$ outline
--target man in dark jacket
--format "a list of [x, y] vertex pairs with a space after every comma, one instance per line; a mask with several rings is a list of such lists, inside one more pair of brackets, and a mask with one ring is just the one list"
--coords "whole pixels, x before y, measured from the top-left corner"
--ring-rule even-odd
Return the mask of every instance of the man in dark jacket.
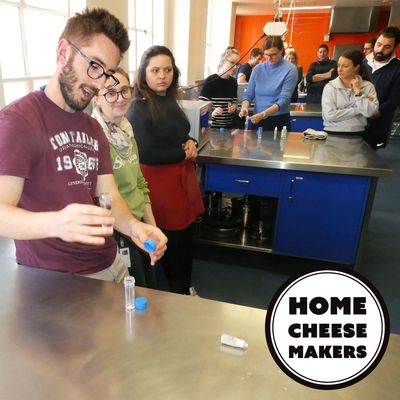
[[324, 86], [331, 80], [337, 77], [337, 64], [335, 60], [329, 59], [329, 47], [325, 44], [321, 44], [318, 49], [317, 56], [318, 54], [318, 61], [312, 63], [310, 66], [306, 75], [307, 87], [307, 92], [306, 103], [321, 104], [321, 99]]
[[372, 76], [372, 81], [375, 86], [379, 102], [379, 109], [377, 113], [370, 118], [370, 125], [365, 136], [367, 143], [374, 149], [386, 146], [390, 133], [393, 117], [396, 109], [400, 103], [400, 60], [396, 58], [395, 50], [400, 40], [400, 29], [396, 27], [389, 27], [381, 31], [376, 41], [373, 53], [369, 54], [364, 61]]

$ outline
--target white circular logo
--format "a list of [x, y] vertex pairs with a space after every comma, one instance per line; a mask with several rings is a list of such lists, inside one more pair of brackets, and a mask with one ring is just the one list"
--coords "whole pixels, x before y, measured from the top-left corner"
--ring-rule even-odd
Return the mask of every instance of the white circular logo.
[[322, 389], [335, 389], [348, 386], [362, 379], [374, 369], [381, 359], [386, 349], [389, 336], [389, 319], [385, 303], [377, 290], [361, 276], [351, 271], [330, 269], [328, 270], [315, 270], [291, 279], [283, 285], [273, 298], [267, 313], [265, 330], [268, 346], [273, 357], [282, 370], [295, 380], [307, 386]]

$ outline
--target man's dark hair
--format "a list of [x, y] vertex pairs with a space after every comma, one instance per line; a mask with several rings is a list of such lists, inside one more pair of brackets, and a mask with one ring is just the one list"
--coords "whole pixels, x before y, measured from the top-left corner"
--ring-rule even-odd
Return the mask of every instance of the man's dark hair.
[[263, 55], [261, 49], [259, 48], [253, 48], [250, 53], [250, 58], [256, 58], [254, 57], [262, 56]]
[[385, 28], [378, 34], [377, 38], [378, 37], [381, 36], [381, 35], [386, 38], [394, 38], [395, 40], [394, 48], [395, 47], [396, 47], [400, 41], [400, 29], [396, 26], [390, 26]]
[[119, 49], [122, 55], [129, 47], [130, 43], [128, 33], [123, 24], [113, 15], [103, 8], [92, 8], [94, 9], [85, 8], [82, 13], [77, 13], [67, 21], [67, 23], [59, 39], [65, 39], [76, 44], [85, 44], [90, 40], [93, 35], [102, 33], [110, 39]]
[[318, 47], [318, 51], [320, 48], [325, 48], [329, 53], [329, 48], [326, 44], [322, 44]]
[[373, 45], [371, 46], [374, 47], [377, 40], [377, 38], [375, 37], [373, 37], [368, 39], [364, 42], [369, 44]]

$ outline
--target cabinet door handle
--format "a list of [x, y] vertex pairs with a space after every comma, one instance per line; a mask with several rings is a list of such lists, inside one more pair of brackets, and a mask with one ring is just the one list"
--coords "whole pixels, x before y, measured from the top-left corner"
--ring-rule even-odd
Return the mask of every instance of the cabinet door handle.
[[289, 202], [293, 202], [294, 192], [294, 184], [295, 180], [292, 178], [290, 181], [290, 186], [288, 200]]
[[235, 182], [245, 184], [249, 184], [250, 182], [250, 180], [239, 179], [235, 179]]
[[295, 181], [303, 181], [303, 177], [301, 176], [296, 176], [295, 178], [291, 178], [290, 180], [290, 184], [288, 200], [289, 202], [293, 202], [294, 199]]

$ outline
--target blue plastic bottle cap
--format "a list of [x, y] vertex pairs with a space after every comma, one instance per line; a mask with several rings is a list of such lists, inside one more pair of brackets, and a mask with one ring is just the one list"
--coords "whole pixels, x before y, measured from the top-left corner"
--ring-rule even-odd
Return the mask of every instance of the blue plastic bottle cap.
[[148, 305], [148, 301], [146, 297], [137, 297], [135, 300], [135, 309], [138, 310], [146, 310]]
[[263, 128], [262, 127], [258, 127], [257, 131], [258, 133], [262, 133], [263, 132]]
[[220, 130], [221, 133], [224, 132], [224, 127], [221, 127]]
[[149, 252], [154, 252], [156, 248], [156, 242], [154, 240], [150, 239], [149, 239], [145, 241], [144, 245], [145, 249]]

